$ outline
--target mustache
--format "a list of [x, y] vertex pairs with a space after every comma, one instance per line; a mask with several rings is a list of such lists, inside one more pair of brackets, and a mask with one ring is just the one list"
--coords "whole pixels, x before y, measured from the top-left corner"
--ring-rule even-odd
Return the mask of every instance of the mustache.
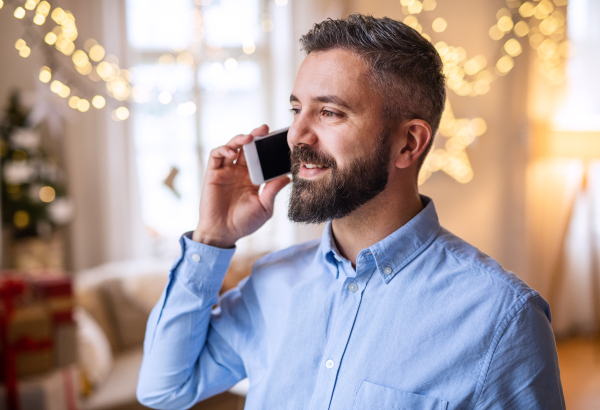
[[302, 162], [309, 163], [333, 169], [337, 169], [337, 163], [331, 155], [319, 152], [306, 145], [299, 146], [294, 146], [291, 152], [290, 157], [292, 165], [292, 173], [297, 174], [301, 166]]

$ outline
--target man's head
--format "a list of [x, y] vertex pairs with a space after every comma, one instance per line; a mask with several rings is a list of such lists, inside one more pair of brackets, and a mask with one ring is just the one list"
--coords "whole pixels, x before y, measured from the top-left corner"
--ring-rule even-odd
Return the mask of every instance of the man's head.
[[[292, 146], [294, 167], [294, 181], [289, 215], [292, 220], [306, 222], [319, 222], [343, 217], [376, 196], [385, 189], [390, 171], [396, 168], [410, 168], [415, 181], [421, 164], [431, 146], [433, 135], [438, 128], [445, 101], [445, 91], [441, 60], [434, 47], [417, 32], [404, 24], [388, 18], [377, 19], [369, 16], [353, 15], [343, 20], [328, 20], [316, 25], [300, 40], [307, 55], [299, 71], [291, 98], [294, 114], [294, 122], [288, 135], [289, 142]], [[395, 151], [396, 142], [401, 139], [403, 145]], [[313, 168], [319, 164], [324, 168]]]

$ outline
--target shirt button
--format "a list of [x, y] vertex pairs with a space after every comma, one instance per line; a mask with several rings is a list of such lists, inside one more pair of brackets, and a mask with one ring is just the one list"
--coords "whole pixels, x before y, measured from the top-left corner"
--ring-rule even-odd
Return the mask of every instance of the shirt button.
[[334, 361], [330, 359], [331, 360], [327, 360], [325, 365], [326, 365], [327, 368], [330, 369], [334, 367]]
[[358, 288], [356, 284], [354, 283], [350, 283], [348, 286], [348, 290], [353, 293], [357, 291]]
[[194, 253], [191, 257], [194, 262], [199, 262], [201, 259], [200, 255], [196, 253]]
[[334, 258], [339, 262], [342, 262], [342, 260], [338, 255], [334, 254]]
[[389, 267], [385, 267], [384, 272], [384, 273], [388, 275], [392, 273], [392, 269]]

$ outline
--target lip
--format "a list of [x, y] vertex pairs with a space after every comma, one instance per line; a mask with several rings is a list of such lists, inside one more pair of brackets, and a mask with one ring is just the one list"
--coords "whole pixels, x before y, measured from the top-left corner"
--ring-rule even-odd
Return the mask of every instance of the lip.
[[324, 174], [325, 173], [329, 171], [329, 168], [315, 168], [309, 169], [305, 167], [306, 162], [302, 162], [302, 166], [300, 168], [299, 173], [299, 177], [304, 178], [314, 178]]

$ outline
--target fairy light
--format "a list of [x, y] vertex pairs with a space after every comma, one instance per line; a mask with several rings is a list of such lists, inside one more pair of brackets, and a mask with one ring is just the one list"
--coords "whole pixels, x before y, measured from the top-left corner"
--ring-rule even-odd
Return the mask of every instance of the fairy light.
[[17, 19], [21, 19], [25, 16], [26, 12], [24, 8], [22, 7], [17, 7], [15, 10], [14, 15]]
[[69, 96], [70, 92], [70, 86], [69, 88], [66, 84], [65, 86], [63, 83], [61, 88], [57, 93], [60, 97], [65, 98]]
[[78, 110], [83, 113], [88, 111], [90, 107], [90, 104], [88, 100], [84, 99], [80, 99], [78, 102], [77, 107]]
[[90, 59], [91, 59], [96, 62], [100, 62], [104, 57], [105, 56], [105, 52], [104, 48], [100, 45], [99, 44], [95, 44], [90, 48], [89, 53]]
[[24, 8], [28, 10], [32, 10], [35, 9], [35, 8], [39, 2], [39, 0], [27, 0], [24, 6]]
[[103, 108], [106, 104], [106, 101], [104, 97], [100, 95], [95, 95], [92, 100], [92, 104], [95, 108], [99, 109]]
[[53, 32], [48, 32], [44, 38], [44, 41], [49, 45], [53, 45], [56, 43], [57, 37]]
[[447, 138], [443, 148], [433, 150], [424, 161], [418, 180], [419, 185], [423, 184], [433, 173], [440, 171], [444, 172], [456, 180], [460, 183], [468, 183], [473, 177], [473, 171], [467, 156], [465, 149], [481, 136], [487, 131], [487, 123], [481, 118], [475, 118], [471, 119], [455, 117], [448, 100], [440, 123], [439, 132], [440, 136]]
[[30, 222], [30, 217], [28, 213], [26, 211], [22, 210], [17, 210], [19, 211], [16, 211], [13, 217], [13, 222], [16, 227], [20, 229], [22, 229], [28, 226]]
[[51, 202], [55, 199], [56, 195], [55, 189], [49, 186], [45, 186], [39, 189], [39, 196], [40, 200], [47, 203]]
[[68, 104], [70, 108], [77, 109], [78, 104], [80, 100], [80, 98], [76, 96], [72, 96], [69, 100]]
[[44, 83], [47, 83], [51, 80], [52, 76], [51, 71], [49, 67], [47, 67], [45, 66], [41, 68], [39, 76], [39, 80]]
[[[19, 19], [23, 19], [27, 15], [26, 10], [33, 12], [32, 21], [37, 26], [43, 25], [48, 17], [57, 25], [43, 36], [44, 43], [53, 47], [66, 56], [70, 56], [74, 67], [79, 73], [87, 77], [93, 82], [105, 81], [108, 95], [118, 101], [127, 101], [131, 95], [131, 73], [119, 67], [117, 58], [106, 54], [105, 50], [95, 39], [87, 39], [84, 43], [83, 49], [77, 49], [75, 42], [79, 36], [75, 18], [71, 12], [60, 7], [53, 8], [47, 0], [25, 0], [24, 4], [15, 9], [14, 16]], [[49, 67], [44, 66], [40, 68], [39, 80], [44, 83], [49, 83], [51, 91], [68, 100], [68, 105], [72, 108], [82, 112], [88, 111], [92, 105], [99, 110], [107, 105], [106, 99], [100, 95], [94, 96], [91, 101], [72, 94], [72, 90], [68, 85], [58, 80], [52, 81], [53, 74]], [[14, 45], [21, 56], [25, 58], [31, 54], [31, 49], [24, 39], [19, 39]], [[178, 54], [177, 63], [193, 66], [194, 62], [193, 57], [188, 51]], [[115, 112], [114, 118], [120, 121], [128, 118], [130, 112], [124, 107], [119, 107]], [[174, 63], [176, 57], [170, 56], [170, 60]], [[0, 0], [0, 9], [4, 4], [4, 0]]]
[[125, 107], [120, 107], [115, 110], [114, 111], [114, 116], [117, 120], [121, 121], [126, 120], [129, 116], [129, 110]]
[[437, 18], [433, 21], [432, 26], [432, 28], [434, 31], [439, 33], [445, 31], [445, 30], [447, 27], [447, 21], [442, 18]]

